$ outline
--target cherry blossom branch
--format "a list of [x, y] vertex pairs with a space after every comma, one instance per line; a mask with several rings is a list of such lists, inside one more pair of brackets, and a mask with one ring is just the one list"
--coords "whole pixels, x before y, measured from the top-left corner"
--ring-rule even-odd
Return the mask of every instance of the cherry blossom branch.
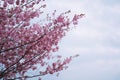
[[[45, 34], [43, 35], [39, 38], [37, 40], [31, 41], [22, 45], [11, 48], [1, 51], [0, 53], [3, 52], [16, 49], [17, 48], [24, 46], [28, 44], [34, 43], [34, 42], [38, 42], [41, 38], [43, 38]], [[26, 51], [24, 55], [22, 55], [22, 56], [18, 61], [10, 66], [10, 67], [16, 64], [17, 63], [25, 56], [27, 52]], [[32, 46], [29, 48], [32, 48], [33, 44]], [[5, 71], [9, 68], [9, 67], [8, 67]], [[35, 45], [36, 44], [34, 44], [34, 45]], [[28, 48], [28, 50], [29, 50], [29, 49]]]
[[29, 4], [34, 1], [36, 0], [32, 0], [30, 1], [25, 4], [21, 5], [23, 7]]
[[[36, 45], [40, 39], [44, 37], [47, 33], [41, 36], [41, 37], [34, 41], [32, 41], [23, 45], [12, 48], [7, 49], [9, 50], [4, 50], [4, 52], [7, 51], [15, 49], [26, 45], [32, 43], [37, 42], [35, 44], [31, 46], [32, 49], [32, 46]], [[24, 58], [27, 53], [27, 50], [23, 56], [22, 54], [22, 57], [17, 61], [13, 64], [11, 65], [2, 72], [1, 75], [5, 75], [5, 72], [8, 74], [10, 72], [6, 72], [9, 68], [13, 68], [11, 67], [13, 66], [19, 62], [22, 58]], [[37, 55], [35, 56], [31, 59], [27, 61], [23, 64], [21, 65], [25, 65], [26, 63], [31, 61], [38, 56], [40, 55]], [[54, 30], [52, 29], [56, 27], [52, 27], [52, 28], [48, 30], [51, 30], [49, 31]], [[15, 69], [16, 68], [10, 70], [10, 71]], [[20, 67], [19, 65], [18, 67]], [[48, 31], [48, 33], [49, 33], [49, 32]], [[28, 48], [28, 50], [29, 50], [29, 49]]]
[[[2, 50], [3, 47], [5, 42], [3, 42], [2, 46], [0, 47], [0, 53], [5, 52], [11, 50], [11, 49], [15, 49], [15, 48], [11, 48], [6, 50]], [[21, 24], [23, 24], [23, 22], [20, 23], [10, 31], [8, 35], [6, 38], [10, 35], [15, 29], [18, 28]], [[24, 44], [17, 47], [16, 48], [22, 47], [21, 46], [24, 46]], [[30, 3], [36, 0], [31, 0], [30, 2], [27, 3]], [[40, 8], [36, 9], [36, 11], [39, 11]], [[30, 43], [27, 43], [25, 45]], [[25, 19], [27, 19], [27, 17]], [[27, 5], [27, 4], [26, 5]], [[32, 15], [32, 14], [31, 14]], [[12, 16], [13, 16], [13, 15]], [[15, 16], [14, 16], [15, 17]], [[30, 42], [31, 43], [31, 42]]]
[[39, 75], [28, 76], [18, 77], [13, 79], [13, 80], [20, 79], [28, 78], [32, 78], [42, 76], [47, 74], [37, 74]]
[[[27, 61], [20, 65], [16, 67], [12, 67], [14, 68], [11, 67], [18, 63], [21, 59], [25, 57], [26, 54], [27, 56], [27, 51], [31, 50], [29, 49], [28, 49], [22, 57], [14, 64], [9, 67], [1, 73], [0, 77], [1, 79], [1, 75], [3, 77], [8, 74], [9, 74], [10, 71], [12, 71], [18, 67], [24, 66], [28, 63], [32, 61], [34, 59], [39, 56], [42, 57], [42, 56], [46, 55], [44, 54], [41, 56], [40, 56], [41, 54], [40, 53], [36, 55]], [[30, 47], [31, 48], [35, 45], [34, 43], [34, 45]], [[9, 70], [8, 71], [9, 68], [13, 68]], [[43, 50], [42, 54], [44, 52], [45, 53]], [[6, 71], [8, 72], [5, 72]], [[16, 79], [16, 78], [15, 77], [15, 79]]]
[[24, 46], [35, 42], [39, 40], [44, 37], [45, 34], [44, 34], [36, 40], [30, 41], [27, 43], [25, 43], [21, 45], [7, 49], [3, 50], [0, 51], [0, 53], [12, 50], [19, 48]]

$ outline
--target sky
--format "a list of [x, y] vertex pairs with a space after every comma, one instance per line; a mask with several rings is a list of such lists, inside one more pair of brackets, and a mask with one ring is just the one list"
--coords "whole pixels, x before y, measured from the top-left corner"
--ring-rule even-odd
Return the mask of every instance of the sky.
[[61, 40], [59, 44], [60, 48], [58, 52], [60, 54], [64, 56], [69, 56], [77, 54], [81, 55], [73, 60], [69, 65], [69, 67], [68, 69], [61, 72], [60, 73], [59, 77], [55, 77], [51, 75], [43, 77], [43, 80], [89, 80], [120, 80], [120, 0], [59, 0], [61, 1], [55, 0], [46, 0], [47, 8], [48, 11], [57, 10], [57, 12], [63, 12], [68, 10], [72, 10], [71, 11], [72, 14], [79, 13], [84, 13], [85, 15], [86, 16], [81, 19], [80, 18], [79, 25], [74, 29], [73, 29], [67, 33], [67, 35]]

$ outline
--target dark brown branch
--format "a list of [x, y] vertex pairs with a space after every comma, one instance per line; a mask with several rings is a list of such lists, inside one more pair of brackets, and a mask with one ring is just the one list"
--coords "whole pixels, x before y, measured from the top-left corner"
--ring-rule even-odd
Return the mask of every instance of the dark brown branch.
[[21, 45], [7, 49], [3, 50], [0, 51], [0, 53], [5, 52], [19, 48], [24, 46], [35, 42], [41, 39], [41, 37], [42, 39], [44, 35], [47, 35], [45, 34], [44, 34], [36, 40], [30, 41], [27, 43], [25, 43]]
[[[46, 74], [37, 74], [39, 75], [27, 76], [23, 76], [26, 78], [32, 78], [42, 76]], [[20, 79], [25, 79], [22, 77], [16, 77], [18, 78], [14, 78], [13, 80]]]
[[[38, 54], [36, 55], [27, 61], [20, 65], [16, 67], [14, 67], [5, 73], [3, 72], [1, 73], [5, 75], [1, 77], [3, 77], [11, 71], [12, 71], [18, 67], [24, 66], [31, 61], [37, 57], [41, 55], [42, 54]], [[43, 54], [41, 57], [45, 55], [46, 54]], [[19, 62], [18, 60], [16, 64]], [[44, 53], [44, 51], [42, 52]], [[22, 59], [22, 58], [21, 57], [21, 59]], [[14, 65], [15, 65], [15, 64], [14, 63]]]
[[30, 1], [25, 4], [21, 5], [23, 7], [29, 4], [34, 1], [36, 0], [32, 0]]

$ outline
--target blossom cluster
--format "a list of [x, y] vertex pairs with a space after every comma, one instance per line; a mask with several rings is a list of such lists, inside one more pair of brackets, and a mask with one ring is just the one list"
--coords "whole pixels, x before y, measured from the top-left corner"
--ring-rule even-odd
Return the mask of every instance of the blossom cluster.
[[[55, 17], [51, 16], [47, 16], [46, 20], [48, 20], [48, 23], [43, 23], [44, 25], [39, 24], [39, 22], [34, 22], [36, 23], [31, 24], [31, 20], [36, 18], [40, 18], [40, 14], [41, 16], [44, 12], [41, 11], [41, 8], [45, 8], [45, 5], [40, 5], [40, 2], [43, 0], [1, 0], [0, 3], [1, 3], [0, 6], [0, 64], [2, 65], [0, 69], [0, 78], [7, 79], [23, 78], [25, 77], [25, 73], [30, 69], [36, 70], [38, 68], [34, 66], [37, 64], [40, 64], [41, 66], [42, 67], [47, 66], [46, 69], [46, 71], [40, 71], [41, 73], [39, 74], [44, 74], [44, 75], [48, 74], [52, 74], [59, 71], [64, 70], [62, 69], [67, 67], [65, 65], [69, 63], [71, 61], [72, 57], [65, 59], [62, 63], [59, 56], [57, 62], [54, 62], [51, 67], [48, 62], [47, 64], [45, 58], [49, 59], [53, 59], [51, 57], [53, 56], [52, 52], [56, 52], [59, 49], [58, 44], [58, 43], [64, 35], [65, 37], [66, 32], [69, 31], [70, 27], [70, 24], [72, 24], [76, 25], [78, 21], [78, 19], [82, 17], [83, 15], [84, 14], [76, 15], [74, 16], [72, 20], [70, 20], [68, 16], [65, 16], [66, 14], [70, 12], [70, 11], [63, 13]], [[37, 9], [33, 7], [36, 5], [38, 5], [41, 6]], [[49, 20], [47, 19], [50, 18]], [[19, 78], [18, 76], [19, 73]]]

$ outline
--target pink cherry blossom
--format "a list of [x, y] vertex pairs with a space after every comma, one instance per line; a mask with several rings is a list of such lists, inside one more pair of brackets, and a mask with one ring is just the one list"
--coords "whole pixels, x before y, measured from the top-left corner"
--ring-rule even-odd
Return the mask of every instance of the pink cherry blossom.
[[[42, 11], [41, 7], [42, 8], [46, 8], [46, 4], [41, 4], [42, 1], [45, 1], [43, 0], [2, 0], [2, 3], [0, 9], [0, 79], [6, 80], [9, 79], [16, 79], [23, 80], [31, 78], [38, 76], [42, 76], [44, 75], [58, 73], [58, 72], [67, 68], [67, 64], [69, 64], [72, 59], [73, 58], [77, 56], [69, 57], [63, 60], [61, 55], [55, 55], [54, 52], [58, 51], [59, 47], [58, 45], [59, 41], [63, 38], [70, 29], [71, 28], [70, 26], [71, 24], [75, 25], [78, 23], [78, 19], [85, 15], [83, 14], [75, 14], [72, 20], [69, 17], [70, 10], [66, 12], [56, 15], [56, 10], [53, 12], [51, 16], [50, 15], [46, 15], [46, 19], [45, 17], [44, 21], [40, 15], [45, 15], [46, 13]], [[37, 70], [41, 73], [40, 74], [36, 74], [32, 76], [26, 74], [28, 70], [33, 70], [33, 71]], [[39, 5], [40, 7], [36, 9], [34, 6]], [[38, 69], [40, 68], [45, 68], [42, 70], [43, 69]], [[43, 21], [42, 23], [41, 25], [41, 21]], [[41, 79], [42, 78], [38, 79], [41, 80]], [[35, 66], [38, 65], [40, 66]]]

